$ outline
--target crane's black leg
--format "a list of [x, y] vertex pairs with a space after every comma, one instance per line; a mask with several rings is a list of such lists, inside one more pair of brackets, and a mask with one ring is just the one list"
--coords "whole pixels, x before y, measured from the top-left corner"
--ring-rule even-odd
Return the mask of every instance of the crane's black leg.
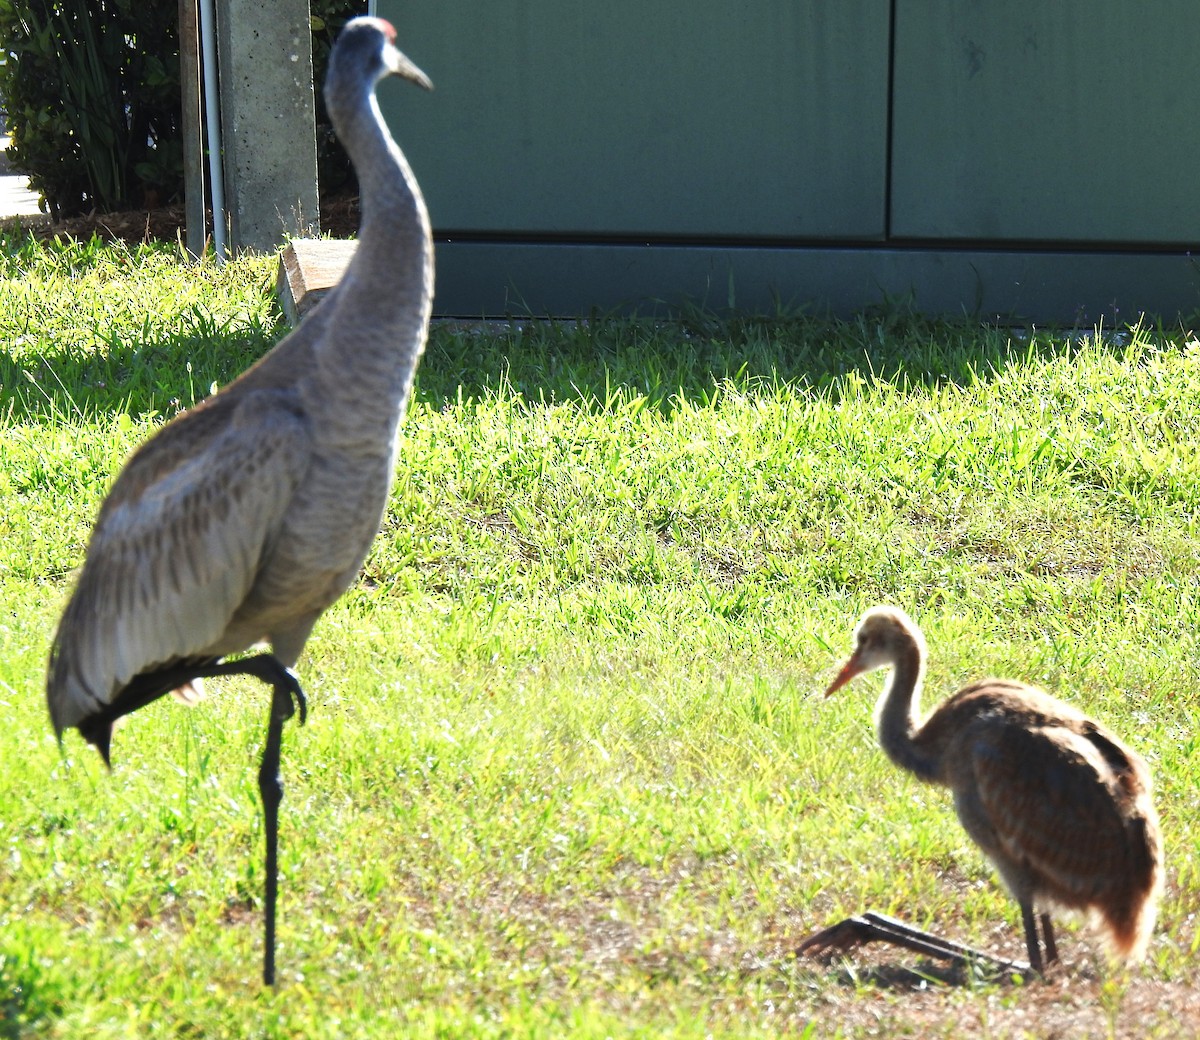
[[263, 804], [266, 849], [264, 985], [274, 985], [275, 968], [274, 957], [277, 890], [278, 812], [283, 793], [280, 771], [282, 725], [298, 711], [300, 725], [306, 721], [307, 702], [296, 676], [273, 654], [262, 654], [228, 661], [208, 659], [179, 663], [135, 677], [105, 711], [81, 723], [79, 727], [86, 738], [98, 747], [107, 765], [112, 725], [116, 719], [143, 706], [192, 679], [244, 674], [252, 676], [272, 687], [272, 703], [267, 735], [259, 773], [259, 787]]
[[1029, 959], [1031, 970], [1039, 976], [1044, 975], [1044, 967], [1035, 916], [1031, 904], [1025, 900], [1020, 903]]
[[263, 806], [265, 839], [264, 946], [263, 983], [268, 986], [275, 985], [275, 943], [278, 882], [278, 812], [283, 796], [283, 787], [280, 772], [282, 726], [299, 709], [299, 722], [304, 724], [307, 712], [306, 699], [295, 675], [271, 654], [263, 655], [221, 664], [222, 674], [240, 673], [253, 675], [272, 686], [272, 699], [267, 735], [259, 772], [259, 788]]
[[107, 767], [111, 766], [110, 745], [113, 724], [120, 718], [141, 708], [193, 679], [243, 674], [248, 674], [273, 687], [281, 683], [289, 688], [299, 710], [301, 725], [306, 720], [306, 700], [296, 678], [273, 654], [260, 654], [250, 657], [227, 661], [210, 658], [181, 662], [139, 674], [117, 693], [109, 704], [80, 722], [78, 728], [83, 736], [99, 750]]
[[275, 941], [278, 880], [278, 810], [284, 793], [280, 773], [281, 741], [283, 724], [294, 712], [292, 693], [286, 686], [274, 685], [267, 736], [259, 773], [259, 788], [263, 806], [265, 835], [265, 890], [264, 905], [265, 923], [263, 985], [273, 986], [275, 982]]
[[271, 654], [261, 654], [253, 657], [215, 664], [204, 670], [202, 676], [237, 674], [249, 674], [272, 686], [272, 701], [266, 740], [259, 772], [259, 788], [263, 806], [265, 839], [264, 948], [263, 983], [268, 986], [275, 985], [275, 943], [278, 882], [278, 812], [283, 796], [283, 787], [280, 772], [282, 725], [298, 711], [300, 724], [305, 724], [307, 712], [306, 699], [295, 675]]
[[238, 674], [251, 675], [272, 686], [272, 700], [267, 735], [259, 772], [259, 788], [263, 806], [265, 839], [264, 948], [263, 983], [268, 986], [275, 985], [275, 943], [278, 882], [278, 811], [284, 794], [280, 772], [282, 725], [298, 711], [301, 725], [306, 721], [307, 702], [296, 676], [271, 654], [261, 654], [252, 657], [212, 664], [199, 671], [199, 677]]
[[1053, 929], [1049, 913], [1043, 913], [1041, 916], [1041, 922], [1044, 939], [1047, 967], [1056, 963], [1059, 958]]

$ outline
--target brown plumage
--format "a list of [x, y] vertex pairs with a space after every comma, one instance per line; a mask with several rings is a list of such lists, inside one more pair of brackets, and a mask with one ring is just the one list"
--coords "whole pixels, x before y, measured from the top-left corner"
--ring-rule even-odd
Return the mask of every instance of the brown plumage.
[[[1037, 973], [1058, 958], [1047, 908], [1056, 906], [1089, 912], [1102, 924], [1114, 953], [1124, 960], [1142, 957], [1153, 929], [1162, 882], [1160, 833], [1147, 764], [1104, 726], [1035, 687], [1011, 680], [987, 679], [962, 688], [921, 721], [919, 701], [927, 650], [920, 629], [902, 610], [882, 605], [866, 612], [856, 629], [854, 652], [826, 691], [829, 695], [860, 674], [879, 668], [893, 669], [876, 711], [879, 742], [892, 761], [920, 778], [952, 789], [956, 812], [968, 834], [987, 855], [1021, 908], [1030, 964]], [[1043, 961], [1033, 907], [1040, 907], [1047, 954]]]
[[[302, 324], [237, 381], [168, 424], [129, 459], [100, 509], [82, 570], [54, 637], [47, 678], [47, 702], [56, 733], [75, 726], [108, 760], [114, 722], [173, 690], [193, 700], [200, 678], [249, 674], [273, 687], [272, 708], [259, 778], [266, 841], [264, 982], [273, 983], [280, 741], [284, 721], [306, 705], [293, 668], [317, 619], [353, 581], [380, 525], [392, 480], [399, 427], [426, 338], [433, 293], [433, 254], [428, 215], [414, 176], [380, 116], [374, 93], [377, 81], [393, 73], [428, 88], [429, 80], [394, 45], [395, 29], [380, 18], [349, 21], [332, 50], [324, 93], [331, 120], [358, 173], [363, 211], [357, 251], [338, 285]], [[272, 652], [225, 659], [265, 640]]]

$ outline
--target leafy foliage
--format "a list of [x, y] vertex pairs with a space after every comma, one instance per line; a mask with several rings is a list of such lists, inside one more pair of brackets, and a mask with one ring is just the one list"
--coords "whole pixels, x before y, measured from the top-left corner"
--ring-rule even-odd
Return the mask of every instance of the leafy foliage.
[[367, 12], [367, 0], [313, 0], [310, 4], [314, 81], [318, 86], [316, 93], [316, 137], [319, 184], [323, 195], [335, 195], [351, 189], [357, 183], [349, 159], [333, 131], [325, 106], [320, 86], [324, 81], [330, 50], [340, 30], [349, 19]]
[[[133, 0], [0, 0], [0, 48], [8, 57], [0, 67], [0, 97], [5, 101], [11, 138], [9, 161], [26, 174], [56, 220], [85, 213], [156, 206], [177, 199], [183, 190], [179, 50], [176, 4], [146, 4]], [[316, 82], [323, 81], [330, 43], [345, 20], [366, 7], [365, 3], [342, 0], [320, 0], [312, 4]], [[323, 171], [331, 184], [347, 182], [348, 163], [324, 122], [318, 133]]]
[[176, 195], [182, 182], [179, 118], [178, 38], [173, 5], [145, 5], [132, 0], [26, 0], [22, 3], [0, 0], [0, 41], [9, 55], [0, 82], [11, 126], [10, 161], [29, 174], [33, 188], [42, 193], [54, 217], [74, 215], [94, 209], [128, 208]]

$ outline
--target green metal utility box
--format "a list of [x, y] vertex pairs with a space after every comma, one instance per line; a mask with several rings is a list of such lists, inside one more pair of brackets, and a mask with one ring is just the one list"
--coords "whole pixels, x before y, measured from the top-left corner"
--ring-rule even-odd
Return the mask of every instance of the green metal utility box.
[[1073, 323], [1132, 320], [1140, 311], [1189, 316], [1200, 307], [1200, 275], [1190, 254], [1200, 243], [1200, 194], [1191, 185], [1200, 165], [1200, 83], [1188, 54], [1200, 31], [1200, 5], [1177, 0], [1134, 6], [1111, 0], [985, 3], [974, 0], [749, 0], [745, 3], [522, 0], [481, 4], [458, 0], [379, 0], [377, 12], [397, 25], [399, 45], [434, 79], [431, 96], [394, 81], [380, 86], [381, 107], [423, 186], [438, 237], [438, 314], [576, 314], [681, 303], [762, 311], [780, 305], [846, 312], [897, 298], [928, 312], [971, 313], [990, 319]]

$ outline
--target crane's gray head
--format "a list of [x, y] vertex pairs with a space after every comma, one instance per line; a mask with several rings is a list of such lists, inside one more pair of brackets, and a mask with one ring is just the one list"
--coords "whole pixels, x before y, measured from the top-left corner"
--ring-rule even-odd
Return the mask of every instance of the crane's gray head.
[[868, 610], [861, 618], [854, 632], [855, 649], [826, 691], [827, 697], [859, 675], [881, 668], [890, 667], [915, 647], [922, 658], [925, 651], [924, 639], [918, 626], [902, 609], [892, 606], [877, 606]]
[[337, 102], [341, 92], [364, 84], [371, 87], [379, 80], [388, 75], [399, 75], [431, 91], [432, 82], [414, 63], [395, 47], [396, 31], [389, 22], [381, 18], [357, 17], [348, 22], [339, 35], [330, 56], [325, 88], [326, 102], [332, 108]]

